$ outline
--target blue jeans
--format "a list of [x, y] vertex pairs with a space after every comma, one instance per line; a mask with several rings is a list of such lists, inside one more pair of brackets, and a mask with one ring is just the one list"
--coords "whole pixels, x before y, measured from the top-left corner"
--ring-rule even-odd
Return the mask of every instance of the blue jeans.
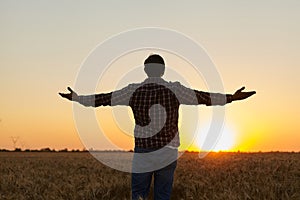
[[[171, 162], [172, 163], [168, 165], [160, 169], [159, 169], [152, 171], [140, 173], [132, 173], [132, 200], [137, 200], [141, 197], [143, 199], [147, 199], [149, 192], [152, 179], [152, 175], [154, 178], [154, 200], [169, 200], [170, 198], [172, 189], [174, 173], [177, 165], [177, 161], [175, 158], [175, 161]], [[135, 148], [135, 153], [145, 153], [153, 151], [154, 150], [149, 149]], [[177, 150], [171, 149], [170, 149], [168, 153], [168, 154], [172, 154], [171, 156], [175, 155], [175, 153], [177, 157]], [[145, 161], [144, 159], [143, 162]], [[134, 164], [135, 160], [133, 163]]]

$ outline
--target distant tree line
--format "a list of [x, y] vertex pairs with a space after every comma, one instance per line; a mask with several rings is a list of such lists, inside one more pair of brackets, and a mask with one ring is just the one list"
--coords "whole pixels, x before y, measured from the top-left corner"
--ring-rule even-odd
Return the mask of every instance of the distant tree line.
[[47, 147], [48, 148], [34, 149], [26, 149], [22, 150], [21, 148], [16, 148], [13, 150], [4, 149], [0, 149], [0, 152], [89, 152], [85, 149], [80, 150], [78, 149], [72, 149], [70, 150], [66, 148], [58, 150], [52, 149], [51, 149]]
[[[70, 150], [66, 148], [58, 150], [47, 147], [48, 148], [34, 149], [26, 149], [16, 148], [13, 150], [4, 149], [0, 149], [0, 152], [125, 152], [127, 151], [117, 150], [96, 150], [92, 149], [92, 148], [88, 150], [84, 148], [84, 149], [81, 150], [77, 149], [72, 149]], [[133, 152], [133, 150], [129, 150], [128, 152]]]
[[[133, 152], [133, 150], [131, 149], [127, 151], [125, 150], [95, 150], [92, 148], [88, 150], [84, 148], [84, 149], [81, 150], [77, 149], [70, 149], [70, 150], [66, 148], [57, 150], [56, 149], [52, 149], [48, 147], [47, 148], [35, 149], [26, 149], [16, 148], [13, 150], [4, 149], [0, 149], [0, 152]], [[226, 152], [229, 153], [284, 153], [282, 152], [291, 153], [300, 153], [300, 151], [268, 151], [264, 152], [260, 151], [252, 152], [242, 152], [238, 150], [239, 151], [233, 152]], [[188, 151], [186, 152], [193, 153], [198, 153], [200, 152], [194, 151]], [[219, 153], [227, 153], [225, 152], [219, 151]]]

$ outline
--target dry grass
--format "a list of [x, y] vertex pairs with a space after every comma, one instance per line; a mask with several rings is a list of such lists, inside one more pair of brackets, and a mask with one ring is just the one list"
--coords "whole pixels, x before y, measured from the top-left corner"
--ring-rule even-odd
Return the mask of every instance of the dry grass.
[[[173, 188], [172, 199], [195, 199], [195, 200], [206, 199], [300, 199], [300, 153], [211, 153], [203, 159], [198, 159], [198, 154], [190, 153], [186, 153], [179, 159]], [[87, 153], [30, 153], [0, 152], [0, 199], [53, 199], [57, 200], [62, 199], [78, 200], [89, 199], [130, 199], [130, 174], [114, 170], [104, 166]]]

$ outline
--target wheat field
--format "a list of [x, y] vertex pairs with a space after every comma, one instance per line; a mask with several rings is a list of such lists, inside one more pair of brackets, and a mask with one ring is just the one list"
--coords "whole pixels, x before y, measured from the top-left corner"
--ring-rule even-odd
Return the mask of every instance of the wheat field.
[[[175, 177], [172, 195], [172, 200], [183, 199], [187, 199], [199, 200], [204, 199], [215, 200], [222, 199], [226, 200], [237, 199], [300, 199], [300, 153], [282, 153], [278, 152], [262, 153], [211, 153], [201, 160], [196, 153], [185, 153], [178, 161], [178, 165], [175, 173]], [[50, 200], [63, 200], [106, 199], [111, 200], [116, 199], [120, 200], [125, 199], [130, 199], [130, 174], [112, 169], [102, 164], [86, 152], [0, 152], [0, 200], [10, 199], [25, 200], [25, 199]]]

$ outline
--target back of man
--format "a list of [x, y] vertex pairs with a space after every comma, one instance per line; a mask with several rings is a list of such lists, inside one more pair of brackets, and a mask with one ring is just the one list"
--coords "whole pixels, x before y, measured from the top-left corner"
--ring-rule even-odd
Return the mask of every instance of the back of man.
[[134, 115], [136, 125], [134, 130], [135, 142], [135, 146], [132, 170], [132, 199], [144, 199], [148, 196], [152, 178], [154, 176], [154, 200], [166, 200], [170, 199], [173, 181], [174, 172], [177, 164], [177, 158], [179, 142], [178, 127], [178, 111], [180, 104], [191, 105], [203, 104], [208, 106], [215, 105], [224, 105], [233, 101], [242, 100], [254, 95], [256, 91], [246, 92], [241, 92], [246, 88], [243, 87], [235, 92], [233, 95], [229, 94], [211, 93], [195, 90], [186, 87], [177, 82], [167, 82], [162, 79], [165, 69], [164, 59], [158, 55], [151, 55], [144, 61], [144, 70], [148, 77], [144, 82], [137, 84], [131, 84], [120, 90], [104, 93], [83, 96], [78, 94], [68, 87], [69, 93], [59, 93], [63, 98], [80, 103], [85, 106], [90, 106], [94, 107], [103, 106], [111, 106], [122, 105], [131, 107]]
[[174, 173], [177, 163], [177, 147], [179, 146], [178, 127], [178, 111], [180, 103], [176, 97], [176, 95], [172, 90], [172, 85], [169, 83], [158, 77], [150, 77], [143, 82], [140, 87], [137, 88], [130, 98], [129, 105], [132, 109], [134, 115], [135, 123], [134, 135], [135, 137], [135, 153], [133, 163], [132, 186], [132, 199], [146, 198], [148, 195], [151, 183], [152, 177], [154, 177], [154, 199], [169, 199], [171, 193]]
[[[179, 102], [176, 96], [172, 90], [168, 88], [169, 84], [160, 78], [148, 78], [140, 87], [136, 89], [129, 101], [129, 105], [132, 109], [134, 116], [136, 126], [134, 131], [135, 139], [135, 147], [142, 148], [159, 148], [163, 147], [167, 145], [177, 136], [178, 130], [178, 116]], [[175, 146], [175, 148], [179, 146], [178, 140]]]

